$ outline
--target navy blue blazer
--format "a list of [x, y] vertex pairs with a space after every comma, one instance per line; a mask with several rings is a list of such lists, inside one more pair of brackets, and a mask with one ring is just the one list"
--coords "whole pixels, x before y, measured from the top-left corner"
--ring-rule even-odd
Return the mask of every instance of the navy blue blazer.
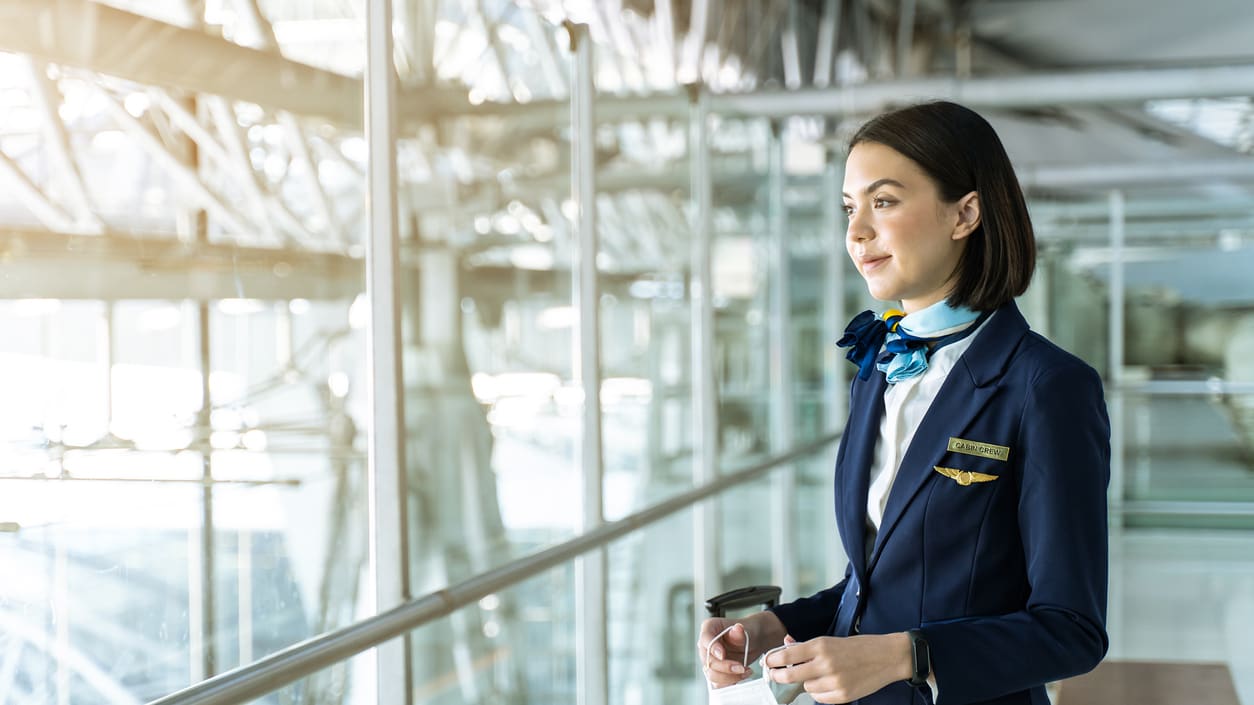
[[[1012, 302], [998, 310], [954, 366], [913, 437], [890, 492], [882, 524], [868, 558], [865, 546], [869, 473], [884, 407], [885, 376], [879, 372], [851, 384], [850, 413], [835, 464], [835, 507], [840, 536], [849, 560], [845, 580], [812, 596], [773, 608], [794, 639], [888, 633], [920, 628], [928, 641], [941, 705], [980, 703], [1047, 705], [1043, 684], [1089, 671], [1099, 663], [1109, 646], [1105, 626], [1108, 546], [1106, 493], [1110, 463], [1109, 426], [1100, 377], [1091, 367], [1032, 331]], [[930, 702], [931, 693], [899, 681], [858, 702], [868, 705]]]

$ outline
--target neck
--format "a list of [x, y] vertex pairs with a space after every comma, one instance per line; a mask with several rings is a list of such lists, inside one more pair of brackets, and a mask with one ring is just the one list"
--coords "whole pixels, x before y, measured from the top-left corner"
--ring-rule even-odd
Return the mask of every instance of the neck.
[[954, 286], [947, 286], [939, 292], [935, 292], [926, 296], [910, 299], [901, 299], [901, 308], [908, 314], [924, 309], [948, 298], [953, 292]]

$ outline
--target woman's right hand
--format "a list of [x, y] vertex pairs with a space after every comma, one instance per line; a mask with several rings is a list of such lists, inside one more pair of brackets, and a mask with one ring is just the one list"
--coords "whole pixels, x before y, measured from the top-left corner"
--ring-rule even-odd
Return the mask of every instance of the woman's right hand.
[[[705, 671], [706, 677], [716, 688], [737, 683], [749, 675], [748, 669], [744, 666], [748, 649], [747, 660], [751, 663], [767, 650], [783, 643], [785, 632], [783, 625], [772, 612], [765, 611], [737, 620], [722, 618], [709, 618], [702, 623], [698, 643], [698, 658]], [[733, 627], [711, 647], [710, 642], [728, 627]], [[709, 664], [707, 669], [707, 649], [710, 649]]]

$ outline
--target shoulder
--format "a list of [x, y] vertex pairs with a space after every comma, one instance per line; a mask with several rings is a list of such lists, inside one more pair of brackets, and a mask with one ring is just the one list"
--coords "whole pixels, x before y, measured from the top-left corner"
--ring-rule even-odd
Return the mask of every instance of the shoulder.
[[1104, 426], [1107, 414], [1104, 384], [1100, 375], [1091, 365], [1036, 333], [1029, 331], [1024, 337], [1009, 367], [1010, 373], [1002, 380], [1011, 395], [1021, 400], [1020, 417], [1031, 416], [1038, 422], [1045, 418], [1051, 418], [1063, 425], [1073, 422], [1090, 423], [1095, 427]]
[[1044, 383], [1063, 382], [1085, 382], [1101, 386], [1101, 378], [1097, 371], [1085, 361], [1055, 344], [1036, 332], [1029, 330], [1025, 334], [1012, 359], [1011, 369], [1017, 370], [1019, 377], [1033, 386], [1037, 386]]

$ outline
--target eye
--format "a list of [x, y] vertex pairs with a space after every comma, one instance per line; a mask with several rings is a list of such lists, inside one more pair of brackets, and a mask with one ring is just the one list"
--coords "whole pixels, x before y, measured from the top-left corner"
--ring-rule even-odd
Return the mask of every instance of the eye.
[[850, 216], [855, 210], [853, 206], [849, 204], [842, 204], [842, 209], [846, 215], [846, 216]]
[[886, 207], [894, 203], [894, 201], [890, 199], [881, 197], [878, 197], [873, 200], [873, 204], [875, 208], [881, 208]]

